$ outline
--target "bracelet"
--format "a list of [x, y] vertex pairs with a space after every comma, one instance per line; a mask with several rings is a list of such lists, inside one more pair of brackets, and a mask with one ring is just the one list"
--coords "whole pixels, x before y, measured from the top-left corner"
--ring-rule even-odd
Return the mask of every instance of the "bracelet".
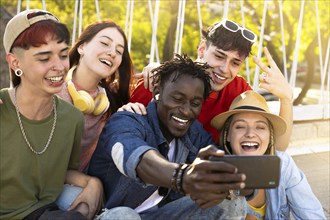
[[178, 191], [176, 181], [176, 179], [178, 175], [178, 173], [181, 168], [184, 164], [182, 162], [180, 165], [179, 163], [173, 171], [171, 181], [171, 189], [172, 189], [177, 192]]
[[186, 170], [189, 166], [188, 164], [184, 164], [180, 169], [176, 180], [177, 184], [177, 186], [178, 192], [184, 195], [186, 195], [185, 191], [183, 189], [183, 180], [184, 174]]

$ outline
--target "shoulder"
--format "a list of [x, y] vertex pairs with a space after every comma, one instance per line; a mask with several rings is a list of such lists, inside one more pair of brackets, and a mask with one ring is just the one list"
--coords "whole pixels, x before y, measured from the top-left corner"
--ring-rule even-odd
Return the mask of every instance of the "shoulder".
[[242, 76], [237, 75], [227, 86], [228, 87], [236, 87], [244, 89], [244, 91], [252, 88], [250, 86]]
[[[240, 76], [236, 76], [227, 86], [225, 86], [221, 92], [222, 96], [223, 96], [228, 100], [236, 98], [239, 95], [244, 92], [248, 90], [252, 90], [252, 89], [248, 83], [246, 82], [244, 78]], [[231, 104], [231, 101], [230, 102]]]
[[214, 144], [213, 140], [212, 139], [212, 135], [210, 134], [204, 129], [202, 124], [197, 120], [190, 126], [190, 127], [187, 134], [189, 138], [193, 143], [197, 141], [200, 142], [202, 142], [204, 144]]
[[292, 160], [292, 158], [287, 152], [281, 151], [276, 151], [276, 154], [281, 160], [282, 161], [287, 163]]
[[6, 88], [3, 88], [5, 89], [1, 89], [0, 92], [0, 97], [3, 98], [7, 98], [5, 97], [9, 96], [8, 90], [10, 89]]
[[[285, 178], [293, 179], [292, 178], [295, 174], [299, 179], [300, 173], [299, 175], [300, 171], [299, 169], [296, 165], [291, 155], [286, 152], [280, 151], [276, 151], [276, 155], [280, 158], [281, 170], [282, 174], [284, 174]], [[288, 175], [289, 174], [291, 175]]]
[[1, 89], [0, 92], [0, 98], [2, 102], [0, 105], [1, 109], [7, 108], [4, 106], [9, 106], [13, 103], [12, 102], [10, 99], [9, 92], [8, 93], [9, 89], [7, 88], [3, 89]]
[[67, 87], [67, 83], [65, 83], [65, 86], [64, 84], [61, 90], [57, 95], [58, 96], [63, 99], [71, 103], [72, 103], [72, 99], [70, 95]]
[[152, 93], [148, 90], [144, 88], [144, 84], [142, 79], [140, 79], [137, 83], [135, 88], [131, 95], [130, 100], [130, 102], [138, 102], [143, 104], [143, 105], [147, 106], [150, 101], [152, 98]]
[[107, 122], [107, 124], [114, 124], [121, 125], [128, 124], [131, 126], [129, 127], [137, 126], [140, 124], [142, 126], [146, 126], [147, 122], [146, 116], [126, 111], [119, 111], [121, 112], [116, 112], [110, 116], [110, 118]]
[[65, 118], [69, 118], [70, 121], [75, 120], [79, 121], [83, 121], [83, 113], [76, 108], [70, 103], [57, 96], [55, 96], [57, 105], [58, 114]]

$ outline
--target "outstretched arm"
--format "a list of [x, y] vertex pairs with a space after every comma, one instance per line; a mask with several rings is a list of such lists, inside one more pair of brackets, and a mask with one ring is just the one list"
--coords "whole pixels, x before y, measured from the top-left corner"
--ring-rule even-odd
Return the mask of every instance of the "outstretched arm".
[[265, 46], [264, 50], [269, 66], [269, 67], [263, 63], [257, 58], [253, 57], [254, 62], [258, 65], [263, 72], [259, 77], [260, 83], [259, 87], [267, 90], [280, 99], [280, 110], [279, 115], [284, 118], [287, 123], [287, 128], [286, 133], [279, 137], [276, 141], [275, 145], [276, 149], [281, 151], [285, 151], [289, 145], [291, 135], [292, 131], [293, 121], [293, 91], [290, 85], [285, 78], [273, 59], [269, 52]]
[[[183, 191], [188, 195], [200, 206], [204, 208], [208, 208], [216, 205], [222, 202], [228, 195], [229, 189], [240, 189], [244, 188], [245, 174], [237, 174], [237, 168], [228, 163], [217, 161], [208, 161], [209, 156], [223, 156], [224, 152], [218, 149], [214, 146], [208, 146], [208, 147], [201, 149], [196, 159], [188, 167], [183, 175], [182, 186]], [[149, 150], [143, 156], [137, 168], [138, 175], [144, 182], [169, 188], [173, 185], [171, 183], [173, 172], [179, 165], [165, 160], [157, 151]], [[162, 176], [158, 174], [162, 172]]]

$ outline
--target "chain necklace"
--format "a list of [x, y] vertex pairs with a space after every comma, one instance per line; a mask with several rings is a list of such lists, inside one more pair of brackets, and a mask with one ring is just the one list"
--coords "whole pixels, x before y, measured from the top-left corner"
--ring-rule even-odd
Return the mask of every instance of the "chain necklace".
[[15, 87], [14, 92], [14, 103], [17, 115], [20, 128], [22, 134], [30, 150], [34, 153], [38, 155], [40, 155], [44, 153], [47, 149], [49, 146], [50, 142], [52, 139], [54, 131], [56, 126], [57, 116], [56, 104], [55, 97], [53, 97], [53, 104], [54, 116], [54, 120], [51, 132], [47, 142], [45, 146], [42, 151], [36, 151], [31, 145], [26, 136], [26, 134], [22, 123], [18, 106], [16, 100], [16, 93], [17, 87]]

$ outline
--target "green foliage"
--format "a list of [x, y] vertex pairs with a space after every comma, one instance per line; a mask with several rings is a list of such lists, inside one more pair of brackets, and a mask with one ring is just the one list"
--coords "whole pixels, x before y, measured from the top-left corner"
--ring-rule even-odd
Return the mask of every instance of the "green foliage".
[[[131, 54], [136, 72], [140, 72], [145, 65], [149, 62], [149, 56], [151, 44], [152, 29], [149, 6], [147, 0], [135, 0], [134, 3], [131, 44]], [[281, 31], [279, 7], [280, 1], [265, 1], [268, 5], [265, 27], [263, 46], [268, 47], [279, 67], [283, 68]], [[291, 67], [294, 54], [301, 5], [301, 1], [293, 0], [284, 0], [282, 3], [284, 22], [285, 36], [285, 42], [287, 65], [285, 68], [289, 71]], [[182, 43], [182, 51], [193, 57], [197, 57], [197, 52], [196, 50], [200, 40], [200, 31], [196, 1], [186, 0], [184, 27]], [[166, 44], [166, 39], [170, 30], [171, 20], [177, 18], [177, 8], [178, 2], [171, 0], [161, 0], [158, 21], [157, 38], [159, 57], [162, 62], [165, 56], [164, 49], [174, 45], [174, 41], [170, 45]], [[299, 62], [305, 62], [305, 52], [308, 47], [317, 36], [317, 30], [315, 8], [315, 1], [305, 1], [304, 10], [303, 28], [301, 34], [299, 53]], [[101, 19], [110, 19], [116, 22], [125, 30], [127, 7], [128, 0], [98, 0]], [[244, 22], [246, 26], [260, 36], [264, 6], [264, 1], [259, 1], [247, 0], [243, 1], [244, 9]], [[73, 31], [75, 8], [75, 0], [46, 0], [46, 8], [53, 13]], [[208, 26], [222, 19], [225, 1], [200, 0], [202, 23], [204, 29]], [[320, 21], [321, 37], [323, 49], [322, 53], [325, 53], [329, 37], [330, 9], [330, 3], [328, 0], [316, 1], [318, 5], [318, 18]], [[83, 15], [82, 28], [97, 20], [95, 0], [83, 0]], [[230, 1], [228, 13], [228, 18], [242, 24], [242, 14], [240, 1]], [[17, 0], [9, 1], [5, 1], [1, 0], [1, 5], [11, 12], [16, 14], [17, 6]], [[30, 8], [42, 8], [42, 0], [30, 0]], [[249, 61], [252, 80], [255, 66], [250, 56]], [[257, 41], [252, 52], [255, 56], [258, 54], [259, 41]], [[316, 46], [315, 51], [315, 58], [318, 63], [318, 56], [319, 50]], [[26, 1], [23, 0], [21, 9], [26, 9]], [[155, 13], [155, 1], [152, 1], [153, 13]], [[79, 22], [79, 14], [78, 12], [77, 23], [77, 30]], [[175, 30], [176, 26], [171, 28]]]

